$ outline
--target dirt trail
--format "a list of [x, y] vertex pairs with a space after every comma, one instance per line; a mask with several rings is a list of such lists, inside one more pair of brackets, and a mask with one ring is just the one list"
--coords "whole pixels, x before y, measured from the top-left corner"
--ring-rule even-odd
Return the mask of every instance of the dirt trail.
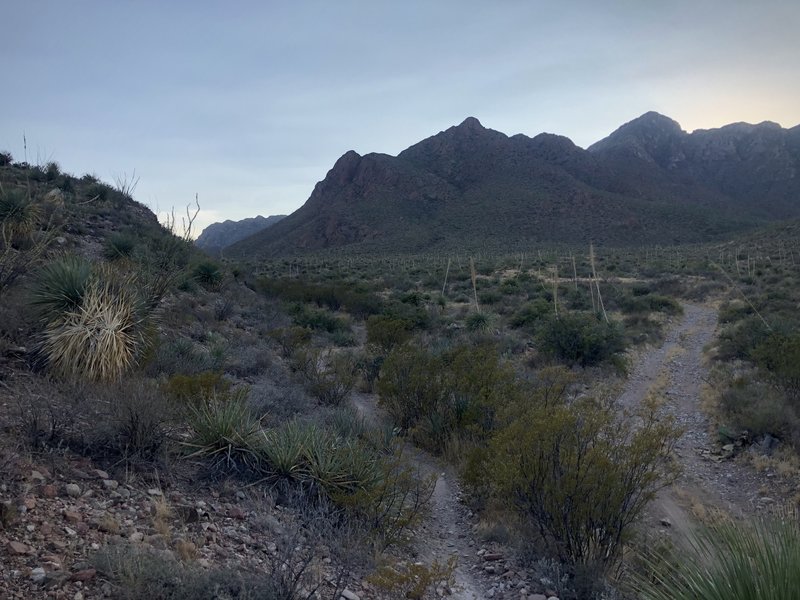
[[674, 533], [679, 537], [689, 532], [697, 518], [702, 518], [707, 508], [720, 509], [734, 516], [744, 516], [763, 506], [764, 500], [760, 492], [767, 479], [752, 469], [733, 460], [724, 459], [719, 454], [719, 443], [709, 432], [709, 421], [701, 407], [700, 395], [709, 373], [703, 355], [704, 347], [714, 339], [718, 313], [713, 309], [702, 305], [683, 304], [684, 315], [681, 321], [669, 330], [663, 344], [658, 348], [646, 352], [637, 363], [619, 399], [623, 407], [634, 408], [643, 400], [651, 389], [665, 397], [667, 410], [675, 417], [683, 432], [676, 445], [675, 453], [682, 467], [682, 475], [673, 486], [661, 491], [649, 510], [649, 526], [662, 527], [661, 520], [668, 520]]
[[[432, 456], [408, 444], [404, 451], [420, 470], [420, 474], [425, 477], [435, 476], [436, 480], [431, 500], [431, 510], [429, 518], [420, 526], [416, 550], [420, 558], [429, 563], [436, 559], [440, 564], [446, 563], [452, 556], [456, 556], [458, 560], [454, 575], [455, 582], [453, 597], [465, 600], [481, 600], [490, 596], [490, 584], [480, 578], [468, 567], [475, 562], [476, 543], [472, 538], [472, 531], [468, 511], [462, 502], [458, 481], [451, 468]], [[353, 405], [369, 424], [378, 425], [383, 418], [374, 395], [357, 392], [352, 395]]]

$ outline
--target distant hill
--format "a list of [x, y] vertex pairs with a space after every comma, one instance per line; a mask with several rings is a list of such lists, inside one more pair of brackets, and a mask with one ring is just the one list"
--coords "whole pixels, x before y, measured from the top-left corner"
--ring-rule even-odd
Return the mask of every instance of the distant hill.
[[264, 257], [339, 248], [360, 252], [410, 252], [450, 248], [489, 248], [511, 250], [541, 243], [597, 243], [619, 245], [666, 244], [713, 241], [767, 222], [800, 216], [800, 126], [788, 130], [770, 122], [757, 125], [736, 124], [713, 130], [685, 133], [675, 121], [656, 113], [646, 113], [584, 151], [565, 137], [544, 133], [531, 138], [521, 134], [510, 136], [484, 127], [472, 117], [393, 156], [347, 152], [334, 165], [301, 208], [272, 227], [232, 245], [225, 253], [241, 257]]
[[230, 245], [267, 228], [277, 223], [285, 217], [285, 215], [275, 215], [266, 217], [258, 216], [237, 221], [227, 220], [223, 222], [213, 223], [205, 228], [194, 242], [198, 247], [210, 253], [216, 253]]

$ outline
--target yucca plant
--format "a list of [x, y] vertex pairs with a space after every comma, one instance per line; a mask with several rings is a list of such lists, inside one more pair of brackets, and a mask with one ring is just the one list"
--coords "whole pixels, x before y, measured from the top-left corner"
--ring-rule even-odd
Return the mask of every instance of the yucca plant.
[[43, 266], [37, 276], [33, 293], [32, 303], [40, 309], [43, 319], [47, 322], [57, 318], [67, 312], [78, 310], [82, 302], [91, 278], [91, 268], [89, 263], [84, 259], [74, 256], [67, 256]]
[[2, 232], [6, 242], [15, 235], [29, 233], [34, 229], [39, 217], [39, 211], [28, 195], [19, 190], [11, 190], [0, 193], [0, 223], [2, 227]]
[[261, 428], [259, 419], [254, 416], [246, 402], [246, 390], [242, 388], [230, 395], [214, 396], [205, 399], [190, 408], [188, 421], [192, 429], [192, 434], [186, 445], [191, 451], [189, 456], [210, 459], [215, 468], [257, 471], [260, 467], [259, 436]]
[[90, 281], [83, 292], [79, 305], [51, 319], [44, 333], [43, 349], [51, 369], [63, 377], [105, 381], [117, 380], [122, 374], [134, 366], [147, 346], [143, 316], [136, 298], [132, 293], [116, 289], [108, 282]]
[[645, 560], [650, 573], [637, 576], [633, 585], [639, 597], [648, 600], [762, 600], [767, 599], [800, 600], [800, 522], [796, 511], [782, 515], [764, 516], [744, 522], [740, 521], [715, 524], [692, 535], [690, 539], [690, 552], [682, 554], [679, 560]]
[[319, 435], [319, 428], [313, 425], [303, 424], [292, 420], [281, 427], [264, 432], [260, 448], [268, 469], [274, 478], [292, 481], [299, 481], [308, 477], [307, 462], [307, 449], [313, 437]]

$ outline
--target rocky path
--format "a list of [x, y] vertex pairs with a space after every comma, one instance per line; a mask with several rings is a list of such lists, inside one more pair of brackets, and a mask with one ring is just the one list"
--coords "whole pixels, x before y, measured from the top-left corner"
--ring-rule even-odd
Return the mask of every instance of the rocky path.
[[[435, 458], [420, 450], [409, 445], [405, 451], [419, 469], [422, 477], [435, 476], [435, 485], [431, 499], [430, 517], [421, 525], [416, 546], [417, 555], [429, 564], [435, 560], [444, 565], [454, 555], [458, 561], [454, 574], [455, 585], [452, 592], [455, 597], [466, 600], [479, 600], [494, 596], [488, 583], [475, 575], [474, 570], [477, 553], [477, 545], [471, 534], [470, 514], [462, 502], [457, 478], [448, 467]], [[354, 392], [352, 400], [355, 407], [368, 423], [378, 426], [382, 417], [375, 395]]]
[[649, 510], [651, 527], [669, 527], [677, 538], [682, 537], [691, 530], [693, 522], [706, 517], [709, 510], [721, 510], [734, 516], [747, 516], [772, 500], [761, 492], [765, 485], [769, 486], [769, 473], [761, 474], [731, 458], [733, 448], [724, 449], [710, 431], [709, 420], [701, 406], [702, 390], [708, 379], [709, 371], [704, 359], [704, 349], [715, 337], [717, 314], [714, 309], [702, 305], [684, 304], [684, 316], [668, 333], [662, 346], [642, 354], [619, 399], [622, 407], [633, 409], [651, 392], [665, 398], [666, 408], [675, 418], [683, 432], [676, 445], [675, 453], [683, 472], [675, 484], [661, 492]]

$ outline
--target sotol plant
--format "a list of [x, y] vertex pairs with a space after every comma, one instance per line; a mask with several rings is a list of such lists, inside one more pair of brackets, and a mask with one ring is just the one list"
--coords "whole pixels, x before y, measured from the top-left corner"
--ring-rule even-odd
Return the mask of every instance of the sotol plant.
[[87, 262], [73, 256], [47, 265], [39, 274], [32, 301], [40, 310], [44, 328], [42, 349], [51, 370], [66, 378], [81, 378], [98, 381], [114, 381], [135, 365], [148, 347], [149, 338], [147, 334], [150, 311], [136, 294], [134, 281], [121, 279], [109, 271], [92, 272]]

